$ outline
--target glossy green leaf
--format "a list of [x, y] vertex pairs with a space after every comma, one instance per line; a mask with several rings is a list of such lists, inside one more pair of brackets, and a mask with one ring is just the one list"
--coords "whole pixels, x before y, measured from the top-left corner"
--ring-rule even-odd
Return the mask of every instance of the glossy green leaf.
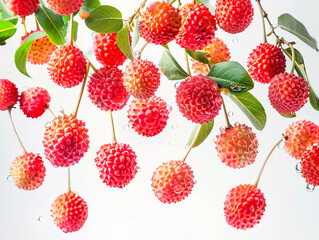
[[214, 120], [210, 121], [210, 122], [202, 124], [203, 125], [198, 124], [195, 126], [191, 134], [187, 143], [187, 145], [191, 145], [193, 141], [195, 141], [193, 147], [193, 148], [198, 146], [205, 141], [206, 138], [208, 137], [212, 130], [214, 125]]
[[133, 40], [132, 47], [135, 48], [140, 38], [139, 29], [139, 19], [138, 17], [135, 21], [134, 34]]
[[89, 8], [94, 9], [101, 6], [101, 4], [99, 0], [84, 0], [83, 5], [84, 6]]
[[133, 57], [132, 50], [130, 45], [130, 41], [129, 34], [130, 34], [128, 28], [123, 28], [117, 33], [116, 40], [117, 44], [119, 48], [125, 56], [126, 56], [130, 59], [134, 58]]
[[296, 116], [295, 112], [294, 114], [279, 114], [282, 116], [286, 118], [292, 118], [296, 117]]
[[12, 11], [10, 11], [8, 7], [6, 5], [2, 0], [0, 0], [0, 19], [2, 20], [6, 20], [10, 22], [15, 25], [16, 25], [18, 21], [18, 17], [14, 15]]
[[15, 25], [8, 21], [2, 20], [0, 20], [0, 42], [6, 42], [4, 41], [10, 38], [16, 33], [17, 29], [16, 30]]
[[205, 51], [200, 51], [198, 50], [194, 51], [187, 49], [185, 50], [189, 56], [198, 61], [202, 63], [207, 64], [209, 63], [206, 57], [207, 52]]

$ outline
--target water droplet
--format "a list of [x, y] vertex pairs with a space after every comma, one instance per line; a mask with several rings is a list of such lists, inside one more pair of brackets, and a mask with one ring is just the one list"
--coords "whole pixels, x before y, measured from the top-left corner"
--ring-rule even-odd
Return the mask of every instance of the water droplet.
[[176, 140], [175, 139], [171, 139], [169, 142], [170, 145], [175, 145], [176, 144]]
[[175, 130], [179, 127], [178, 126], [177, 124], [173, 124], [172, 127], [173, 130]]
[[172, 111], [172, 106], [168, 105], [167, 104], [167, 109], [169, 113]]
[[301, 164], [299, 161], [296, 165], [296, 169], [295, 167], [297, 173], [301, 173]]
[[221, 133], [224, 133], [226, 129], [225, 126], [221, 126], [219, 130], [220, 130]]
[[158, 68], [161, 78], [164, 74], [164, 71], [162, 67], [158, 66], [156, 67]]
[[130, 130], [130, 126], [131, 125], [127, 124], [123, 126], [123, 129], [126, 131]]
[[185, 149], [187, 150], [191, 147], [189, 145], [185, 145]]
[[59, 112], [63, 114], [64, 114], [64, 110], [62, 106], [59, 107]]
[[22, 89], [23, 92], [29, 89], [29, 87], [28, 86], [24, 86]]
[[313, 192], [315, 188], [316, 187], [310, 184], [308, 182], [306, 188], [308, 192]]
[[180, 86], [181, 82], [179, 81], [174, 84], [175, 89], [176, 89]]
[[91, 56], [92, 56], [93, 51], [91, 50], [93, 49], [89, 49], [86, 53], [86, 56], [90, 57]]
[[133, 57], [137, 59], [140, 58], [141, 55], [140, 51], [134, 51], [133, 53]]
[[139, 166], [136, 167], [137, 172], [141, 172], [139, 171], [141, 170]]
[[47, 128], [50, 126], [51, 122], [46, 122], [45, 125], [46, 129]]
[[230, 111], [228, 113], [229, 118], [230, 116], [231, 118], [234, 114], [234, 112]]
[[197, 180], [194, 180], [194, 185], [197, 184]]
[[232, 41], [234, 42], [232, 43], [236, 43], [234, 44], [238, 43], [238, 39], [236, 38], [235, 37]]
[[44, 216], [39, 216], [37, 220], [40, 222], [43, 222], [44, 220]]
[[12, 182], [13, 180], [13, 179], [12, 175], [8, 175], [6, 179], [8, 181]]
[[283, 149], [285, 144], [284, 140], [283, 142], [282, 140], [278, 145], [279, 150], [280, 149]]
[[237, 122], [233, 125], [237, 127], [238, 126], [240, 126], [240, 124], [241, 123]]
[[181, 193], [183, 189], [181, 185], [177, 185], [174, 187], [174, 191], [176, 194], [180, 194]]
[[213, 139], [213, 143], [214, 141], [216, 144], [217, 140], [217, 137], [214, 137]]

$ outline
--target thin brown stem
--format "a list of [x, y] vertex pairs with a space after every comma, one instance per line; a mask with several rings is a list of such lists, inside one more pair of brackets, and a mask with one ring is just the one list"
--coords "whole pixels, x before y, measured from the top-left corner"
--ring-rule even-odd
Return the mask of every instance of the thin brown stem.
[[67, 172], [68, 170], [68, 177], [67, 175], [68, 181], [68, 192], [72, 191], [71, 190], [71, 181], [70, 174], [71, 176], [70, 172], [70, 168], [69, 166]]
[[73, 19], [74, 15], [72, 12], [70, 22], [71, 22], [70, 33], [70, 45], [73, 45], [73, 27], [74, 23]]
[[76, 118], [80, 104], [84, 90], [86, 83], [90, 67], [91, 64], [89, 63], [87, 63], [86, 73], [84, 78], [80, 92], [76, 105], [75, 109], [73, 113], [73, 114]]
[[263, 33], [264, 43], [267, 43], [267, 38], [266, 31], [265, 22], [264, 13], [262, 7], [260, 3], [260, 0], [257, 0], [257, 4], [258, 3], [261, 15], [263, 28]]
[[182, 161], [185, 161], [189, 154], [192, 149], [193, 149], [196, 142], [199, 136], [200, 130], [201, 128], [199, 127], [197, 132], [190, 146], [189, 147], [189, 148], [186, 153], [182, 159]]
[[56, 117], [56, 116], [53, 112], [51, 108], [47, 105], [46, 107], [50, 112], [55, 119]]
[[223, 99], [222, 97], [222, 102], [224, 113], [227, 126], [227, 130], [228, 129], [232, 128], [232, 124], [231, 126], [228, 115], [225, 104]]
[[112, 129], [112, 136], [113, 142], [116, 142], [115, 127], [114, 126], [113, 115], [111, 110], [109, 110], [110, 117]]
[[24, 27], [25, 33], [26, 36], [28, 33], [26, 26], [25, 18], [23, 16], [22, 21]]
[[186, 62], [187, 72], [190, 77], [192, 76], [191, 73], [189, 61], [188, 55], [185, 49], [184, 48], [185, 52], [184, 50], [185, 54], [185, 58]]
[[124, 27], [126, 27], [130, 26], [134, 19], [138, 18], [141, 12], [141, 9], [144, 8], [145, 4], [146, 4], [147, 0], [143, 0], [141, 4], [140, 5], [136, 11], [135, 9], [135, 11], [131, 17], [129, 17], [129, 19], [124, 22], [126, 22]]
[[17, 138], [24, 153], [26, 153], [26, 150], [20, 138], [16, 129], [13, 121], [11, 112], [12, 108], [9, 108], [8, 111], [11, 123], [14, 131]]

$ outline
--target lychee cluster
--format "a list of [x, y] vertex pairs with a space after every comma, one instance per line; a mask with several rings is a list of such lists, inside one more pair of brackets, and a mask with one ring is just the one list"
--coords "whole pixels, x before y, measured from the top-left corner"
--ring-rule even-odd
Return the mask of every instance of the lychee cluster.
[[3, 111], [8, 110], [8, 109], [13, 107], [17, 102], [19, 97], [18, 90], [15, 84], [7, 79], [0, 79], [0, 110]]
[[301, 163], [300, 161], [301, 167], [301, 171], [302, 177], [304, 177], [305, 178], [307, 183], [314, 186], [318, 186], [319, 184], [319, 142], [313, 145], [304, 152], [301, 158]]
[[47, 2], [51, 10], [52, 9], [56, 14], [61, 15], [70, 15], [73, 13], [77, 12], [81, 7], [84, 1], [85, 0], [67, 0], [69, 1], [61, 0], [47, 0]]
[[39, 0], [5, 0], [8, 8], [16, 15], [17, 15], [23, 18], [36, 12], [38, 8], [39, 4]]

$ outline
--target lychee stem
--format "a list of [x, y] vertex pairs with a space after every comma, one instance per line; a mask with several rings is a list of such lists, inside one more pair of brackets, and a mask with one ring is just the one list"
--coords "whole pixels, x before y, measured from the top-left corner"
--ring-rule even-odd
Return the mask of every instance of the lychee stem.
[[24, 27], [25, 33], [26, 36], [28, 33], [26, 26], [25, 19], [23, 16], [22, 21]]
[[70, 17], [72, 18], [70, 20], [71, 24], [70, 31], [71, 31], [70, 36], [71, 40], [70, 38], [70, 45], [73, 45], [73, 29], [74, 21], [73, 20], [74, 14], [72, 13]]
[[8, 108], [9, 115], [10, 119], [12, 125], [16, 136], [19, 142], [21, 147], [22, 147], [24, 153], [26, 153], [26, 150], [18, 134], [13, 121], [11, 112], [12, 108]]
[[73, 114], [76, 118], [78, 111], [79, 107], [82, 97], [86, 83], [90, 67], [91, 64], [89, 63], [91, 62], [87, 63], [86, 73], [84, 78], [80, 92], [76, 105], [75, 109], [73, 113]]
[[147, 41], [142, 47], [139, 52], [138, 60], [139, 59], [140, 59], [143, 51], [145, 48], [149, 43]]
[[184, 49], [185, 54], [185, 58], [186, 62], [187, 72], [190, 77], [192, 76], [191, 73], [189, 62], [188, 55], [186, 51], [186, 49]]
[[46, 107], [50, 112], [55, 119], [56, 117], [52, 110], [49, 106], [50, 105], [46, 105]]
[[260, 2], [260, 0], [256, 0], [257, 4], [258, 3], [261, 15], [263, 28], [263, 33], [264, 43], [267, 43], [267, 38], [266, 33], [265, 22], [264, 15]]
[[113, 142], [116, 142], [115, 127], [114, 126], [113, 115], [111, 110], [109, 110], [110, 117], [112, 129], [112, 134]]
[[145, 3], [146, 5], [147, 0], [143, 0], [143, 1], [140, 5], [137, 10], [136, 9], [134, 13], [131, 17], [130, 16], [128, 20], [126, 20], [126, 22], [124, 26], [124, 27], [129, 26], [130, 26], [130, 25], [133, 21], [135, 19], [140, 15], [140, 11], [143, 7], [144, 9]]
[[188, 150], [182, 159], [182, 161], [185, 161], [190, 152], [194, 146], [199, 136], [200, 131], [200, 127], [199, 127], [197, 132]]
[[289, 72], [294, 73], [296, 59], [295, 58], [295, 50], [292, 44], [290, 43], [289, 42], [289, 46], [291, 50], [292, 54], [292, 64], [291, 71]]
[[224, 113], [227, 126], [227, 130], [228, 129], [232, 128], [232, 124], [231, 126], [228, 115], [225, 104], [223, 99], [222, 97], [222, 101], [223, 109]]
[[68, 167], [68, 192], [72, 191], [71, 190], [71, 185], [70, 172], [70, 167]]

